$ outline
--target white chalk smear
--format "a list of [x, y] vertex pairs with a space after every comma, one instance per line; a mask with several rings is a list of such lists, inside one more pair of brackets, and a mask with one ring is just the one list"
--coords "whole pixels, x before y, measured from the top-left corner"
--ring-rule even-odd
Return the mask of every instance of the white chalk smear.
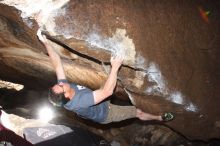
[[134, 66], [137, 68], [144, 69], [147, 67], [147, 60], [141, 55], [137, 53], [136, 55], [135, 64]]
[[198, 107], [191, 102], [187, 101], [186, 100], [183, 94], [179, 91], [171, 91], [171, 90], [167, 88], [165, 80], [159, 68], [155, 63], [151, 62], [146, 70], [146, 75], [148, 79], [148, 81], [154, 83], [154, 84], [148, 87], [147, 87], [145, 92], [150, 95], [157, 95], [162, 96], [168, 100], [172, 102], [177, 104], [186, 105], [184, 108], [185, 108], [185, 110], [194, 112], [198, 111]]
[[19, 10], [21, 11], [21, 17], [24, 18], [30, 17], [41, 11], [45, 15], [50, 15], [51, 12], [60, 8], [70, 0], [2, 0], [0, 3], [7, 4], [5, 5], [13, 6]]
[[191, 102], [189, 103], [185, 106], [185, 109], [188, 111], [194, 112], [197, 112], [198, 110], [197, 106], [196, 106], [192, 103]]
[[176, 92], [171, 93], [169, 97], [167, 98], [170, 100], [175, 103], [179, 104], [183, 104], [184, 103], [183, 99], [184, 99], [183, 95], [178, 91], [174, 91]]
[[110, 51], [113, 56], [118, 56], [123, 57], [125, 61], [124, 62], [128, 64], [133, 65], [135, 62], [135, 54], [136, 54], [135, 50], [135, 46], [132, 39], [129, 38], [126, 34], [126, 30], [117, 28], [115, 33], [114, 33], [112, 37], [108, 38], [103, 38], [102, 36], [95, 32], [89, 34], [86, 40], [91, 46], [101, 48], [105, 50]]
[[149, 82], [153, 82], [155, 84], [147, 88], [146, 92], [150, 94], [155, 93], [153, 94], [162, 93], [163, 95], [167, 94], [166, 84], [164, 79], [161, 73], [161, 72], [155, 63], [151, 62], [149, 65], [149, 67], [145, 70], [147, 70], [146, 74], [148, 77]]
[[[6, 5], [12, 6], [16, 8], [21, 11], [21, 17], [23, 18], [24, 22], [29, 23], [26, 25], [30, 26], [33, 24], [28, 24], [32, 22], [27, 21], [27, 18], [38, 19], [36, 20], [39, 26], [42, 27], [44, 26], [50, 33], [55, 34], [56, 34], [55, 27], [56, 25], [54, 21], [55, 21], [55, 17], [60, 15], [64, 15], [65, 11], [66, 10], [61, 10], [62, 6], [64, 6], [70, 0], [2, 0], [0, 3], [2, 3]], [[38, 16], [38, 17], [35, 16], [39, 15]]]

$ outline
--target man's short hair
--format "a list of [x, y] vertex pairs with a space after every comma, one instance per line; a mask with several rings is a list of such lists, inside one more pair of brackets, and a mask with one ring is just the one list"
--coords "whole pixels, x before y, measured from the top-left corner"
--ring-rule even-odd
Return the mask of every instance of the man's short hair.
[[65, 98], [64, 93], [55, 93], [51, 87], [49, 90], [48, 96], [49, 102], [53, 104], [53, 105], [58, 107], [62, 107], [69, 101], [67, 100], [69, 99]]

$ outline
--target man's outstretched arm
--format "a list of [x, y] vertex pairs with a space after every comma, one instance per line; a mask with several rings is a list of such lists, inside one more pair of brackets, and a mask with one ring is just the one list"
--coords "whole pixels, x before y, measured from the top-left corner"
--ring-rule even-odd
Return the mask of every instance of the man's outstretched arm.
[[66, 79], [63, 67], [60, 56], [56, 53], [50, 44], [50, 42], [46, 39], [45, 35], [42, 35], [40, 30], [38, 30], [37, 35], [39, 39], [45, 46], [49, 55], [49, 57], [55, 70], [57, 77], [58, 81], [60, 79]]
[[106, 82], [105, 83], [103, 88], [93, 91], [94, 98], [95, 104], [98, 104], [99, 103], [108, 97], [112, 95], [115, 87], [116, 86], [117, 78], [118, 71], [123, 61], [123, 59], [118, 57], [114, 58], [111, 58], [111, 63], [112, 67], [110, 73]]

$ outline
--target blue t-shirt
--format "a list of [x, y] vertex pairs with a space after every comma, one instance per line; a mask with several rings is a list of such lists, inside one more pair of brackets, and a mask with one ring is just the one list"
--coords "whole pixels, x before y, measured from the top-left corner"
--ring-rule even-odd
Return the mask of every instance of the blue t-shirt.
[[[67, 102], [64, 106], [66, 109], [74, 112], [78, 115], [84, 118], [93, 120], [93, 121], [101, 123], [104, 122], [107, 117], [108, 111], [108, 106], [107, 102], [102, 102], [98, 104], [95, 105], [93, 93], [93, 91], [86, 87], [75, 84], [70, 84], [73, 89], [75, 90], [75, 94], [71, 100]], [[62, 80], [57, 81], [60, 82], [66, 82], [68, 81]]]

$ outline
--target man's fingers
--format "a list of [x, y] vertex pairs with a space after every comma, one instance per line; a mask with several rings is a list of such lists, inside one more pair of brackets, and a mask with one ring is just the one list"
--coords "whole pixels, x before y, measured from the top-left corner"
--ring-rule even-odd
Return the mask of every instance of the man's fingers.
[[46, 41], [46, 36], [44, 35], [42, 35], [43, 40]]
[[44, 39], [42, 35], [40, 30], [37, 31], [37, 35], [39, 39], [39, 40], [43, 41]]
[[111, 56], [110, 61], [111, 62], [115, 59], [113, 58], [115, 57]]
[[110, 59], [112, 67], [117, 67], [118, 68], [122, 65], [123, 61], [123, 58], [120, 56], [116, 56], [118, 57], [113, 58], [115, 57], [111, 57], [111, 61]]
[[37, 34], [38, 37], [40, 38], [42, 36], [41, 31], [42, 30], [38, 29]]
[[47, 40], [45, 35], [42, 35], [42, 33], [40, 29], [38, 29], [37, 34], [37, 35], [40, 41], [41, 39], [42, 42], [46, 42], [46, 40]]
[[114, 59], [120, 60], [124, 60], [124, 56], [120, 55], [111, 55], [111, 60], [116, 60]]
[[38, 37], [40, 33], [41, 35], [41, 30], [39, 28], [37, 31], [37, 35]]

